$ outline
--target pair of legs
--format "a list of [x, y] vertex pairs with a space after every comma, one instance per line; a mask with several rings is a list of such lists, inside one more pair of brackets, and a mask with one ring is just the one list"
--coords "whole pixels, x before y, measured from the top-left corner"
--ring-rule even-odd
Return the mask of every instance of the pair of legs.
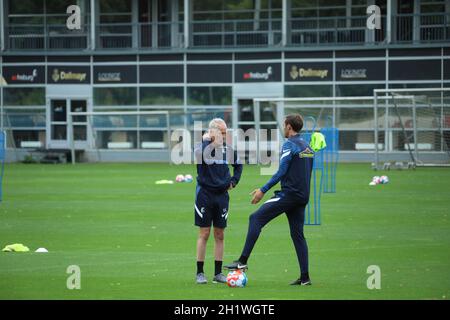
[[[199, 231], [197, 243], [197, 261], [201, 261], [204, 262], [206, 253], [206, 245], [209, 238], [210, 234], [211, 227], [199, 227]], [[224, 228], [220, 228], [214, 227], [214, 238], [215, 242], [214, 251], [215, 261], [222, 261], [224, 252]]]
[[198, 186], [196, 194], [196, 200], [194, 208], [195, 220], [195, 225], [199, 227], [199, 230], [197, 242], [197, 283], [206, 283], [206, 279], [203, 268], [205, 259], [207, 242], [210, 237], [211, 226], [213, 226], [215, 244], [214, 248], [215, 264], [215, 274], [213, 282], [225, 282], [226, 279], [221, 272], [224, 250], [224, 231], [227, 225], [228, 210], [229, 202], [229, 196], [227, 192], [218, 194], [199, 187]]
[[308, 277], [308, 249], [306, 240], [303, 233], [305, 210], [306, 205], [298, 202], [298, 200], [289, 198], [284, 196], [276, 197], [275, 197], [267, 201], [255, 212], [249, 217], [249, 226], [245, 244], [239, 261], [245, 264], [250, 256], [263, 227], [272, 220], [281, 214], [285, 212], [288, 219], [290, 230], [290, 234], [295, 248], [300, 269], [301, 276]]

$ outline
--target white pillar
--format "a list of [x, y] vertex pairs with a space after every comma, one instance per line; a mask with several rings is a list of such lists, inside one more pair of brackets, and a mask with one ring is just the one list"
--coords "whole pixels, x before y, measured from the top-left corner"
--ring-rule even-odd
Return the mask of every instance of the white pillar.
[[386, 23], [386, 41], [387, 43], [391, 43], [391, 39], [392, 39], [391, 35], [392, 31], [392, 0], [387, 0], [387, 4]]
[[[4, 1], [2, 0], [0, 0], [0, 21], [1, 19], [0, 26], [0, 51], [3, 51], [5, 48], [5, 33], [4, 26], [6, 21], [4, 13]], [[1, 75], [1, 71], [0, 73]]]
[[156, 0], [152, 0], [151, 3], [151, 20], [152, 40], [152, 47], [157, 49], [158, 45], [158, 21], [159, 23], [158, 14], [158, 1]]
[[184, 0], [184, 47], [187, 48], [189, 47], [190, 43], [190, 34], [189, 21], [190, 19], [192, 14], [191, 1], [187, 0]]
[[172, 0], [171, 2], [170, 0], [171, 12], [171, 16], [170, 18], [171, 24], [170, 28], [171, 32], [171, 47], [179, 47], [180, 41], [179, 30], [178, 26], [179, 22], [179, 5], [178, 0]]
[[132, 14], [132, 20], [131, 18], [132, 26], [132, 48], [138, 48], [139, 46], [140, 39], [139, 38], [140, 31], [139, 20], [138, 4], [137, 0], [132, 0], [132, 8], [131, 6]]
[[91, 10], [90, 17], [90, 23], [91, 27], [90, 32], [90, 37], [91, 49], [94, 50], [96, 49], [96, 27], [95, 25], [97, 12], [96, 7], [96, 2], [95, 0], [91, 0], [90, 3], [90, 12]]
[[412, 36], [413, 38], [413, 42], [417, 42], [420, 41], [420, 0], [414, 0], [413, 5], [413, 32]]
[[288, 0], [282, 0], [282, 46], [286, 46], [288, 41], [287, 36], [288, 36], [287, 32], [288, 28], [288, 7], [287, 9], [288, 4]]

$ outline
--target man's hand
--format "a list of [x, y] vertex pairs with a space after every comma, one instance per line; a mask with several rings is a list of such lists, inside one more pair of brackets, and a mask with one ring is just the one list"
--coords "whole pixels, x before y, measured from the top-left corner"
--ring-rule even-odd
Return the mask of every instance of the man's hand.
[[231, 182], [228, 189], [228, 190], [232, 190], [234, 187], [234, 186]]
[[256, 204], [264, 197], [264, 193], [259, 189], [255, 189], [255, 190], [251, 192], [251, 194], [253, 197], [253, 198], [251, 202], [252, 204]]
[[213, 141], [214, 139], [214, 137], [211, 137], [209, 133], [210, 132], [207, 132], [203, 135], [202, 140], [205, 141]]

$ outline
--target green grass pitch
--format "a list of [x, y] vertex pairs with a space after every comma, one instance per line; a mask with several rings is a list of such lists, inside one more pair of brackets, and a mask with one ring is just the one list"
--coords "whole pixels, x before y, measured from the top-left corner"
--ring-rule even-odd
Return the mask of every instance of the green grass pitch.
[[[197, 228], [193, 226], [195, 184], [155, 185], [157, 179], [172, 179], [179, 173], [196, 175], [194, 166], [179, 166], [164, 164], [107, 164], [41, 165], [7, 164], [3, 183], [4, 195], [0, 208], [0, 247], [14, 243], [23, 243], [33, 251], [40, 247], [48, 248], [49, 253], [0, 253], [0, 299], [285, 299], [449, 299], [450, 293], [450, 169], [422, 168], [412, 171], [389, 171], [390, 184], [372, 187], [368, 185], [374, 173], [367, 164], [339, 164], [336, 194], [324, 194], [322, 200], [322, 226], [306, 226], [305, 233], [309, 246], [312, 287], [288, 286], [298, 275], [298, 268], [286, 218], [283, 214], [265, 227], [249, 261], [248, 287], [236, 290], [220, 284], [196, 285], [194, 280]], [[225, 263], [234, 260], [241, 252], [247, 228], [248, 217], [257, 207], [250, 204], [249, 192], [263, 184], [269, 177], [259, 175], [259, 166], [245, 166], [240, 184], [231, 193], [230, 213], [225, 245]], [[69, 290], [66, 286], [69, 265], [78, 265], [81, 270], [81, 290]], [[381, 269], [381, 290], [367, 289], [368, 265], [378, 265]], [[213, 237], [208, 244], [205, 272], [211, 281], [213, 271]]]

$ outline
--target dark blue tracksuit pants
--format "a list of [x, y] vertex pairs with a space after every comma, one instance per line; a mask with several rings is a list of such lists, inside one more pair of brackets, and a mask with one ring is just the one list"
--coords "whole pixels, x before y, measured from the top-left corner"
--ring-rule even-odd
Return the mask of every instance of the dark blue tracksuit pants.
[[249, 257], [252, 251], [262, 229], [266, 224], [281, 214], [286, 212], [290, 228], [290, 234], [295, 247], [301, 274], [308, 272], [308, 249], [306, 240], [304, 236], [303, 231], [305, 212], [305, 204], [299, 203], [299, 199], [293, 199], [287, 196], [276, 196], [265, 202], [257, 211], [250, 215], [249, 222], [249, 226], [246, 240], [242, 255], [246, 257]]

